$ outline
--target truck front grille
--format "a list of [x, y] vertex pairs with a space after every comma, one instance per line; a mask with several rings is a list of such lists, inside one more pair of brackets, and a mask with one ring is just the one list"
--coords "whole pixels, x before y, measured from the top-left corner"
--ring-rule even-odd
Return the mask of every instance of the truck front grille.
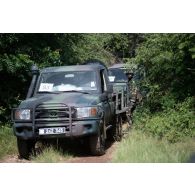
[[35, 116], [34, 114], [35, 124], [52, 123], [62, 122], [65, 123], [69, 123], [71, 119], [75, 117], [76, 111], [74, 108], [66, 106], [65, 104], [42, 104], [38, 106], [37, 106], [35, 110]]

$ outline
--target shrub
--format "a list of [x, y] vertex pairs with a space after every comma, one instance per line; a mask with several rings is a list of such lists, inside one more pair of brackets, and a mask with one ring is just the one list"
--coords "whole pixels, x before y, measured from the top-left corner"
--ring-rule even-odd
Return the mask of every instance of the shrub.
[[160, 139], [165, 138], [170, 142], [177, 142], [182, 140], [182, 138], [187, 137], [191, 137], [195, 136], [195, 119], [193, 111], [193, 100], [192, 98], [188, 98], [182, 103], [177, 104], [176, 103], [175, 108], [168, 108], [164, 111], [153, 114], [152, 114], [147, 110], [138, 110], [135, 114], [135, 128], [145, 132], [147, 132], [155, 136]]

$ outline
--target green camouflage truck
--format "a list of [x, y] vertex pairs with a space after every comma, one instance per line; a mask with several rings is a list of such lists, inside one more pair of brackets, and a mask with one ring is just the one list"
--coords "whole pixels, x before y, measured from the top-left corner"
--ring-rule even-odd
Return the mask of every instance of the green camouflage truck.
[[35, 149], [36, 142], [42, 140], [64, 138], [87, 138], [88, 146], [92, 155], [103, 155], [105, 152], [105, 140], [108, 138], [119, 140], [122, 136], [122, 130], [120, 118], [118, 118], [119, 114], [116, 113], [116, 98], [113, 94], [113, 87], [108, 78], [108, 70], [104, 65], [98, 64], [94, 64], [92, 65], [78, 65], [70, 66], [50, 67], [39, 70], [34, 66], [32, 70], [33, 75], [30, 87], [26, 99], [20, 103], [20, 105], [12, 110], [13, 129], [14, 133], [17, 138], [17, 144], [20, 157], [28, 159], [29, 157]]
[[[119, 113], [117, 112], [121, 113], [120, 115], [122, 118], [123, 122], [127, 122], [129, 125], [129, 127], [132, 123], [131, 115], [132, 99], [132, 90], [130, 87], [130, 85], [127, 73], [126, 73], [124, 68], [124, 64], [115, 64], [108, 68], [109, 81], [113, 84], [113, 90], [116, 95], [116, 112]], [[117, 99], [119, 99], [119, 102], [122, 101], [120, 105], [119, 103], [117, 106]], [[119, 107], [120, 106], [122, 107]]]

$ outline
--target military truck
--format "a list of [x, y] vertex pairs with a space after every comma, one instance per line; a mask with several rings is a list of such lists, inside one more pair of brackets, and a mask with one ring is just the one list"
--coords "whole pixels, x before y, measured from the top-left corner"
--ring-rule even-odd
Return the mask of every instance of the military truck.
[[[128, 122], [129, 126], [132, 124], [131, 113], [132, 101], [132, 92], [130, 89], [130, 85], [129, 80], [124, 68], [124, 64], [114, 64], [113, 66], [109, 67], [108, 72], [109, 77], [109, 81], [113, 84], [113, 90], [116, 95], [116, 104], [116, 108], [117, 112], [121, 113], [121, 115], [123, 122]], [[117, 106], [121, 106], [119, 109]], [[117, 104], [118, 102], [119, 99], [119, 104]], [[120, 104], [120, 100], [122, 101]]]
[[92, 65], [76, 65], [70, 66], [50, 67], [39, 70], [34, 66], [32, 70], [33, 75], [31, 83], [26, 99], [20, 103], [20, 105], [12, 110], [13, 129], [14, 133], [17, 138], [17, 144], [20, 157], [28, 159], [29, 157], [35, 149], [35, 145], [37, 141], [42, 140], [64, 138], [86, 138], [90, 150], [92, 155], [103, 155], [105, 152], [105, 140], [108, 138], [119, 140], [122, 136], [122, 126], [120, 118], [120, 114], [116, 109], [116, 96], [113, 92], [113, 87], [108, 78], [108, 70], [104, 65], [98, 64], [94, 64]]
[[[137, 105], [141, 103], [144, 93], [148, 93], [144, 91], [145, 90], [140, 91], [140, 81], [142, 80], [145, 73], [144, 67], [140, 65], [135, 69], [134, 70], [128, 69], [126, 65], [124, 64], [115, 64], [110, 67], [109, 68], [109, 78], [111, 83], [113, 83], [114, 89], [114, 91], [117, 91], [122, 89], [131, 95], [129, 95], [130, 99], [130, 102], [128, 106], [130, 110], [129, 115], [128, 113], [129, 122], [132, 123], [131, 120], [131, 116]], [[129, 92], [128, 90], [129, 88]]]

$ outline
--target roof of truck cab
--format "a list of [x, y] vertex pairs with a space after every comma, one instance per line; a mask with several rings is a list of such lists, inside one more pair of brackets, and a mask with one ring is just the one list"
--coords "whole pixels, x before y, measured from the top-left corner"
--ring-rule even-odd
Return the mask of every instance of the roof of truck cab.
[[118, 68], [122, 68], [120, 69], [125, 68], [125, 66], [124, 68], [125, 64], [115, 64], [111, 66], [110, 65], [109, 69]]
[[98, 64], [95, 64], [91, 65], [68, 65], [64, 66], [48, 67], [41, 70], [41, 73], [51, 72], [55, 72], [70, 71], [91, 71], [104, 69], [106, 68], [102, 65]]

